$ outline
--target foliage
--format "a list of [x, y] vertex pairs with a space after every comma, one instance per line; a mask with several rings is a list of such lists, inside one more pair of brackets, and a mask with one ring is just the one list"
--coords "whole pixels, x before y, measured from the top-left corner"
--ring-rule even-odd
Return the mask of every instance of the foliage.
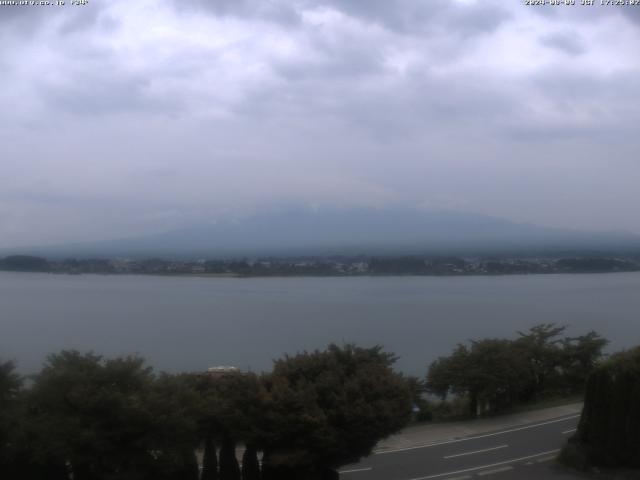
[[247, 445], [243, 454], [242, 463], [242, 480], [260, 480], [261, 476], [260, 469], [260, 465], [258, 459], [257, 453], [257, 449], [252, 445]]
[[526, 388], [528, 368], [516, 345], [508, 340], [489, 339], [480, 341], [472, 341], [470, 348], [460, 344], [450, 357], [438, 359], [430, 370], [428, 380], [431, 391], [444, 397], [450, 392], [455, 394], [468, 396], [470, 400], [469, 408], [472, 415], [481, 410], [500, 410], [517, 403], [521, 392]]
[[75, 477], [100, 478], [103, 474], [120, 472], [129, 465], [149, 462], [144, 443], [144, 439], [153, 422], [150, 414], [144, 407], [144, 396], [149, 390], [152, 379], [150, 370], [144, 367], [141, 360], [134, 358], [120, 359], [104, 363], [100, 357], [92, 354], [81, 355], [77, 352], [64, 351], [59, 354], [50, 356], [42, 371], [36, 378], [31, 397], [34, 421], [39, 425], [39, 452], [69, 461]]
[[[18, 399], [22, 385], [22, 379], [19, 375], [15, 373], [15, 366], [13, 362], [8, 361], [0, 363], [0, 479], [8, 474], [8, 467], [11, 456], [15, 454], [16, 442], [17, 442], [16, 431], [19, 427], [16, 422], [16, 416], [19, 408]], [[1, 475], [5, 469], [5, 475]]]
[[408, 376], [406, 379], [407, 385], [409, 389], [413, 408], [415, 414], [414, 419], [419, 422], [424, 422], [432, 420], [433, 416], [432, 407], [429, 401], [424, 397], [427, 391], [426, 382], [418, 377]]
[[602, 351], [607, 341], [594, 332], [575, 338], [558, 338], [566, 329], [552, 324], [540, 324], [525, 332], [520, 332], [516, 340], [498, 339], [471, 340], [470, 345], [459, 344], [448, 357], [441, 357], [432, 363], [427, 374], [427, 387], [429, 392], [444, 399], [450, 394], [469, 398], [469, 411], [471, 415], [501, 411], [521, 403], [537, 400], [544, 396], [561, 394], [568, 395], [582, 391], [587, 376], [602, 356]]
[[218, 480], [218, 466], [216, 448], [212, 435], [206, 435], [204, 441], [203, 464], [201, 480]]
[[50, 270], [49, 262], [44, 258], [34, 256], [22, 255], [12, 255], [0, 260], [0, 270], [31, 272], [45, 272]]
[[[204, 447], [205, 461], [203, 468], [203, 479], [240, 479], [240, 470], [235, 455], [235, 442], [240, 441], [246, 444], [254, 444], [261, 435], [261, 418], [263, 414], [265, 393], [259, 378], [255, 374], [237, 372], [224, 374], [220, 376], [200, 375], [194, 378], [194, 387], [200, 398], [200, 411], [198, 417], [200, 436], [205, 439]], [[216, 458], [216, 443], [221, 445], [219, 462]], [[219, 475], [217, 469], [219, 463]]]
[[[65, 351], [50, 356], [29, 387], [24, 389], [12, 363], [0, 363], [0, 477], [33, 480], [192, 480], [198, 479], [253, 480], [261, 478], [337, 478], [332, 468], [368, 454], [379, 439], [400, 429], [410, 417], [411, 396], [407, 380], [390, 368], [395, 358], [378, 347], [364, 349], [349, 345], [342, 347], [331, 345], [326, 351], [301, 354], [276, 361], [273, 372], [263, 376], [238, 372], [220, 375], [198, 374], [155, 374], [143, 359], [135, 356], [106, 359], [92, 353]], [[242, 473], [236, 458], [236, 443], [246, 446]], [[204, 445], [203, 471], [200, 477], [195, 450]], [[257, 453], [263, 451], [262, 473]], [[422, 388], [420, 382], [412, 382], [413, 390]], [[220, 446], [219, 461], [216, 453], [216, 444]]]
[[304, 352], [292, 357], [288, 356], [275, 362], [273, 373], [265, 380], [268, 395], [265, 413], [266, 426], [263, 441], [267, 463], [273, 466], [285, 466], [295, 468], [337, 467], [368, 455], [379, 440], [397, 431], [408, 422], [411, 411], [411, 397], [404, 378], [390, 369], [396, 358], [378, 347], [366, 349], [350, 345], [342, 347], [331, 345], [326, 351]]
[[588, 257], [584, 258], [569, 258], [559, 259], [556, 263], [559, 272], [586, 273], [619, 272], [636, 271], [638, 267], [637, 263], [628, 259], [622, 259], [602, 257]]
[[564, 457], [575, 458], [579, 456], [583, 465], [640, 468], [640, 347], [614, 355], [590, 374], [587, 385], [584, 408], [577, 432], [565, 450]]
[[36, 464], [46, 458], [64, 459], [73, 471], [74, 479], [141, 478], [144, 472], [164, 472], [169, 479], [174, 473], [184, 476], [185, 469], [194, 462], [188, 452], [193, 453], [196, 443], [195, 424], [190, 408], [195, 398], [180, 378], [165, 375], [156, 378], [140, 357], [127, 357], [105, 360], [91, 353], [83, 354], [73, 351], [64, 351], [49, 357], [29, 393], [30, 421], [37, 447], [34, 454]]
[[10, 361], [5, 362], [0, 362], [0, 412], [4, 412], [8, 406], [10, 404], [14, 401], [22, 385], [22, 379], [15, 371], [15, 364]]
[[229, 435], [225, 435], [222, 441], [220, 452], [220, 480], [240, 480], [241, 476], [240, 469], [236, 456], [236, 444]]
[[532, 376], [528, 391], [524, 394], [530, 398], [535, 398], [544, 392], [549, 381], [552, 380], [561, 365], [563, 357], [563, 353], [559, 346], [561, 340], [557, 337], [567, 329], [563, 326], [559, 327], [552, 323], [533, 326], [527, 333], [518, 332], [520, 338], [515, 342], [519, 348], [521, 354], [525, 357]]
[[595, 331], [590, 331], [585, 335], [573, 338], [567, 338], [562, 341], [562, 350], [563, 356], [562, 360], [563, 378], [564, 385], [572, 391], [576, 391], [582, 388], [586, 383], [589, 375], [597, 365], [600, 358], [602, 358], [604, 349], [609, 342], [600, 336]]

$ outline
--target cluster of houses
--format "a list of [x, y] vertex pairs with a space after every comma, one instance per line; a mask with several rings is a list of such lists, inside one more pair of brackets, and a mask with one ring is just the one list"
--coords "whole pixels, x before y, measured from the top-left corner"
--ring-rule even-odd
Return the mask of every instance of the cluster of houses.
[[599, 256], [560, 258], [478, 258], [402, 256], [370, 257], [360, 255], [355, 257], [267, 258], [250, 259], [186, 260], [154, 258], [148, 259], [79, 259], [49, 260], [41, 257], [15, 256], [0, 259], [0, 270], [27, 271], [43, 271], [55, 273], [78, 274], [88, 273], [99, 274], [193, 275], [214, 276], [346, 276], [369, 275], [486, 275], [564, 273], [611, 272], [640, 271], [640, 257], [629, 257], [619, 258]]

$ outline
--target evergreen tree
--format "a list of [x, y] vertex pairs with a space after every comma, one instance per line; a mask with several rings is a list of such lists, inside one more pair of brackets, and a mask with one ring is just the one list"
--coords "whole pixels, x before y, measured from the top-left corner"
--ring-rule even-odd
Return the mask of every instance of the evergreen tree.
[[240, 470], [236, 456], [236, 445], [229, 434], [224, 434], [220, 451], [220, 480], [241, 480], [241, 475]]
[[218, 463], [217, 459], [216, 446], [212, 435], [207, 435], [204, 444], [203, 467], [201, 480], [218, 480]]
[[584, 459], [582, 466], [592, 465], [601, 466], [639, 468], [640, 461], [640, 346], [632, 350], [614, 355], [590, 375], [587, 384], [584, 407], [577, 432], [563, 452], [563, 459], [579, 456]]
[[173, 476], [172, 480], [199, 480], [199, 470], [196, 456], [194, 450], [190, 449], [186, 449], [181, 452], [178, 458], [178, 464]]
[[251, 445], [247, 445], [243, 455], [242, 462], [242, 480], [260, 480], [260, 467], [257, 455], [257, 451], [255, 447]]

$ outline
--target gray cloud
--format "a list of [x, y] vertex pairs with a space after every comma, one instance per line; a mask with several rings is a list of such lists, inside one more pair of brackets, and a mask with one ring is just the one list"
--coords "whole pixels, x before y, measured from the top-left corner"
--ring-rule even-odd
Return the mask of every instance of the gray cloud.
[[632, 21], [639, 25], [640, 25], [640, 9], [637, 8], [637, 5], [634, 9], [631, 5], [630, 7], [622, 10], [621, 13], [626, 16]]
[[124, 74], [112, 76], [113, 72], [101, 71], [103, 72], [80, 72], [74, 76], [73, 83], [62, 85], [46, 85], [41, 93], [48, 104], [53, 108], [75, 114], [90, 116], [131, 111], [139, 113], [145, 111], [167, 113], [177, 113], [182, 108], [178, 100], [156, 95], [153, 92], [152, 79], [141, 75], [128, 75]]
[[585, 47], [579, 36], [574, 32], [558, 32], [543, 36], [540, 41], [546, 46], [550, 48], [555, 49], [570, 55], [580, 55], [586, 51]]
[[196, 0], [189, 2], [183, 2], [178, 0], [174, 0], [174, 5], [177, 10], [181, 11], [200, 12], [204, 11], [216, 15], [234, 17], [244, 19], [248, 18], [280, 23], [288, 26], [292, 26], [298, 23], [300, 19], [299, 14], [292, 2], [281, 0], [218, 0], [214, 1], [206, 0]]
[[0, 26], [11, 35], [19, 35], [32, 34], [44, 26], [49, 27], [55, 24], [62, 32], [93, 28], [100, 20], [105, 4], [96, 4], [89, 8], [77, 7], [69, 5], [63, 6], [41, 5], [0, 5]]
[[366, 2], [361, 2], [357, 0], [311, 0], [306, 4], [318, 6], [329, 5], [355, 17], [372, 21], [398, 32], [413, 33], [429, 31], [435, 27], [445, 29], [456, 34], [466, 35], [492, 31], [509, 18], [509, 13], [504, 9], [500, 7], [500, 3], [491, 1], [469, 5], [463, 5], [447, 0], [433, 0], [429, 2], [416, 2], [409, 0], [373, 0]]
[[115, 1], [78, 9], [23, 9], [0, 11], [2, 49], [0, 63], [7, 88], [0, 90], [0, 141], [3, 145], [0, 181], [0, 245], [123, 236], [161, 230], [288, 205], [425, 205], [464, 209], [525, 222], [559, 226], [640, 231], [633, 205], [640, 203], [637, 126], [640, 114], [635, 83], [640, 66], [634, 47], [640, 36], [632, 9], [533, 9], [498, 1], [318, 0], [277, 1], [249, 0], [157, 3]]

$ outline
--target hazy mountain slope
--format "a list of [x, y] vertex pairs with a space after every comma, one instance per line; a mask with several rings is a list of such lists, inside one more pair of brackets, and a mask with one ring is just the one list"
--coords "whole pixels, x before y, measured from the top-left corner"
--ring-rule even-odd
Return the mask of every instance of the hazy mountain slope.
[[588, 233], [515, 223], [491, 217], [458, 212], [409, 209], [301, 209], [261, 215], [234, 221], [227, 221], [143, 237], [99, 242], [30, 249], [31, 252], [51, 255], [110, 256], [118, 255], [137, 256], [170, 255], [179, 256], [278, 255], [375, 254], [493, 252], [517, 250], [521, 252], [544, 249], [626, 249], [640, 246], [640, 237], [629, 234]]

